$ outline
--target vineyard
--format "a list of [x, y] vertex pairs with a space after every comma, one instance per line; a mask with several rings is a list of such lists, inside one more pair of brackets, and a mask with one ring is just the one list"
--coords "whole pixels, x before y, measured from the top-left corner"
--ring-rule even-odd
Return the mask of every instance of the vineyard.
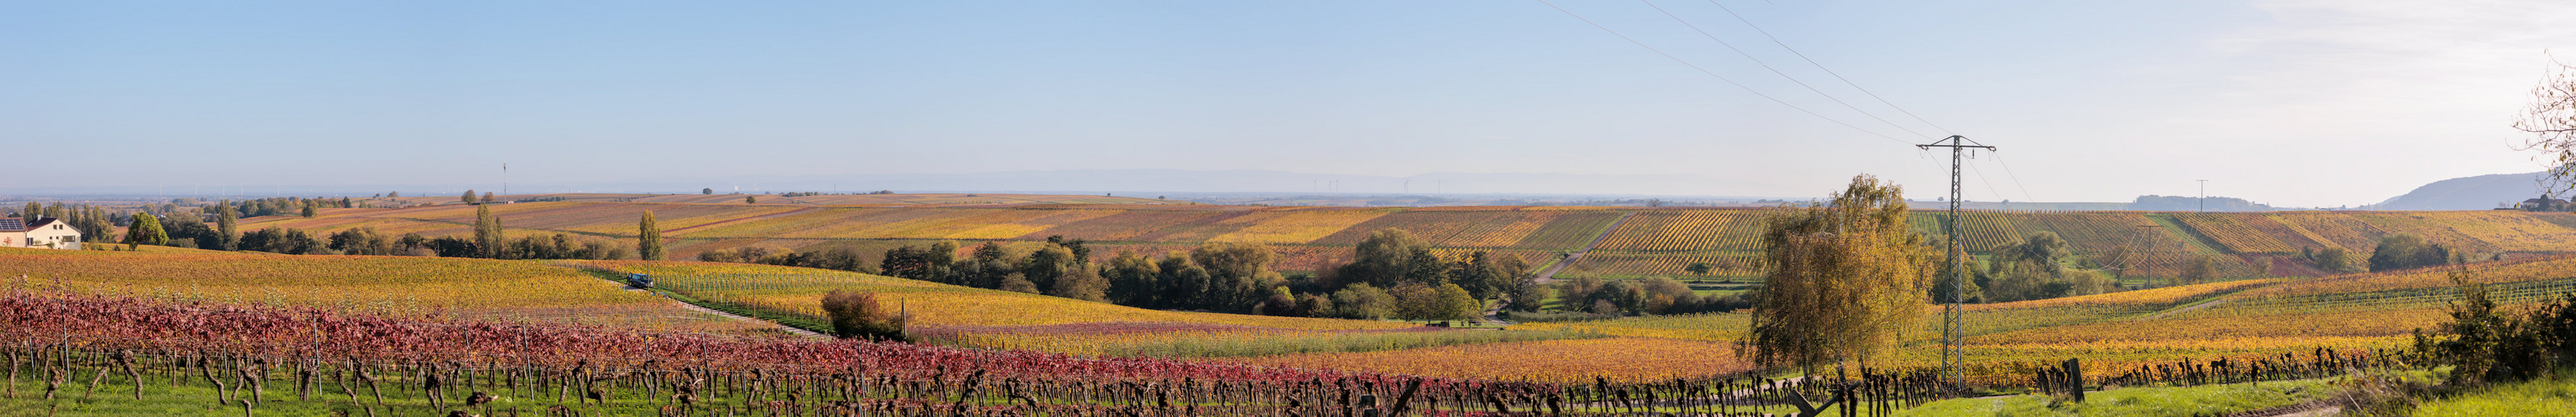
[[[1292, 260], [1281, 268], [1303, 272], [1333, 259], [1376, 230], [1403, 229], [1447, 252], [1508, 251], [1544, 266], [1547, 254], [1580, 251], [1597, 239], [1596, 253], [1571, 265], [1566, 274], [1610, 278], [1681, 275], [1690, 263], [1710, 263], [1715, 277], [1746, 278], [1760, 275], [1749, 261], [1758, 252], [1757, 233], [1769, 209], [1578, 207], [1553, 206], [1383, 208], [1101, 204], [1091, 196], [1018, 196], [1008, 204], [953, 204], [927, 195], [911, 197], [915, 203], [886, 203], [869, 196], [780, 197], [775, 204], [741, 204], [736, 196], [679, 195], [568, 199], [564, 201], [510, 204], [494, 207], [511, 234], [566, 232], [619, 242], [633, 238], [633, 223], [644, 210], [655, 211], [675, 257], [752, 246], [781, 250], [852, 248], [868, 258], [894, 247], [951, 240], [970, 248], [981, 241], [1033, 241], [1056, 235], [1084, 239], [1098, 245], [1155, 254], [1211, 242], [1261, 243], [1277, 247]], [[2195, 260], [2209, 259], [2224, 277], [2310, 276], [2320, 274], [2297, 257], [2308, 249], [2339, 248], [2366, 254], [2381, 237], [2405, 232], [2479, 256], [2576, 254], [2576, 214], [2499, 211], [2449, 212], [2267, 212], [2263, 213], [2017, 212], [1972, 211], [1962, 214], [1957, 226], [1973, 255], [2043, 232], [2055, 232], [2085, 259], [2126, 277], [2173, 277]], [[392, 209], [325, 209], [318, 218], [266, 217], [245, 220], [244, 228], [288, 227], [327, 232], [366, 226], [390, 234], [419, 233], [433, 237], [470, 233], [474, 209], [463, 204]], [[1915, 211], [1910, 220], [1917, 230], [1938, 235], [1949, 221], [1943, 212]]]
[[[621, 261], [527, 261], [351, 256], [290, 256], [199, 251], [116, 252], [0, 249], [0, 271], [14, 275], [0, 301], [0, 354], [38, 378], [10, 380], [4, 408], [37, 405], [72, 415], [120, 414], [155, 406], [185, 414], [418, 413], [464, 407], [529, 414], [792, 413], [831, 415], [969, 410], [1072, 414], [1165, 409], [1172, 414], [1339, 413], [1342, 396], [1375, 396], [1374, 407], [1423, 413], [1546, 409], [1552, 396], [1570, 414], [1727, 408], [1754, 413], [1785, 413], [1780, 392], [1840, 387], [1755, 385], [1733, 345], [1751, 321], [1741, 312], [1516, 325], [1505, 331], [1437, 329], [1408, 323], [1159, 311], [846, 272], [749, 264]], [[2576, 290], [2576, 258], [2525, 258], [2470, 266], [2296, 279], [2251, 279], [2074, 297], [1968, 306], [1963, 313], [1962, 376], [1981, 385], [2047, 387], [2048, 363], [2077, 357], [2094, 377], [2177, 385], [2310, 377], [2327, 363], [2381, 362], [2415, 330], [2443, 321], [2455, 272], [2489, 285], [2504, 302], [2521, 303]], [[1375, 224], [1457, 236], [1498, 224], [1567, 223], [1609, 240], [1657, 227], [1729, 227], [1755, 211], [1641, 211], [1614, 228], [1614, 210], [1455, 210], [1471, 220], [1442, 226], [1435, 211], [1332, 209], [1325, 215], [1240, 236], [1312, 235], [1325, 224]], [[646, 292], [623, 290], [606, 278], [647, 272], [669, 295], [819, 326], [818, 299], [830, 290], [866, 290], [909, 317], [921, 346], [794, 339], [755, 324], [688, 311]], [[2213, 220], [2157, 213], [2083, 213], [1988, 221], [2002, 230], [2062, 230], [2080, 250], [2088, 237], [2161, 226], [2192, 229], [2184, 238], [2200, 239]], [[1718, 250], [1601, 249], [1569, 269], [1678, 271], [1650, 263], [1659, 257], [1721, 263], [1740, 255]], [[1114, 218], [1139, 211], [861, 208], [1001, 224], [1053, 217]], [[1902, 371], [1860, 378], [1878, 408], [1936, 400], [1954, 394], [1908, 382]], [[1918, 369], [1940, 363], [1937, 321], [1911, 333], [1888, 369]], [[1199, 207], [1194, 208], [1250, 225], [1304, 215], [1303, 211]], [[2290, 221], [2257, 227], [2236, 216], [2240, 234], [2324, 234]], [[817, 214], [791, 209], [740, 222], [699, 214], [713, 230]], [[1334, 245], [1281, 244], [1287, 258], [1332, 256]], [[1442, 246], [1444, 255], [1479, 249], [1520, 256], [1552, 256], [1552, 252]], [[1168, 250], [1183, 244], [1118, 242], [1100, 249]], [[1625, 393], [1706, 393], [1657, 400], [1619, 399]], [[568, 211], [569, 203], [529, 203], [519, 213]], [[926, 243], [918, 239], [820, 240], [849, 244]], [[2180, 363], [2204, 371], [2174, 372], [2153, 367]]]
[[[887, 343], [739, 338], [700, 333], [638, 331], [574, 325], [421, 320], [307, 308], [221, 306], [63, 293], [58, 288], [0, 294], [0, 348], [12, 377], [0, 385], [0, 409], [21, 415], [224, 414], [261, 415], [1088, 415], [1588, 415], [1785, 413], [1791, 396], [1833, 395], [1875, 415], [1960, 394], [1925, 372], [1874, 372], [1793, 382], [1742, 375], [1705, 376], [1733, 371], [1722, 349], [1623, 366], [1652, 382], [1577, 381], [1592, 371], [1582, 362], [1526, 355], [1575, 350], [1638, 354], [1637, 346], [1676, 343], [1653, 340], [1555, 341], [1487, 344], [1475, 352], [1433, 353], [1434, 361], [1379, 354], [1391, 366], [1426, 366], [1420, 374], [1513, 372], [1512, 362], [1528, 360], [1533, 369], [1560, 369], [1512, 378], [1458, 378], [1257, 365], [1251, 363], [1360, 363], [1362, 359], [1293, 355], [1229, 362], [1134, 358], [1086, 358], [1037, 352], [949, 348]], [[1572, 348], [1527, 349], [1531, 344], [1562, 344]], [[32, 382], [16, 377], [24, 370], [38, 375]]]
[[466, 318], [600, 324], [630, 327], [745, 332], [763, 328], [679, 308], [654, 297], [622, 290], [593, 276], [569, 269], [525, 262], [405, 257], [342, 256], [291, 256], [202, 251], [165, 253], [143, 252], [75, 251], [0, 248], [0, 267], [10, 288], [49, 286], [80, 289], [85, 292], [213, 303], [314, 306], [397, 314], [438, 314]]
[[[2352, 352], [2399, 349], [2411, 343], [2411, 333], [2450, 320], [2444, 309], [2459, 296], [2450, 278], [2457, 272], [2487, 286], [2499, 303], [2530, 304], [2576, 291], [2576, 256], [2469, 264], [2466, 269], [2441, 268], [2296, 279], [2255, 279], [2018, 302], [1966, 305], [1961, 316], [1963, 343], [1960, 360], [1972, 365], [1999, 367], [2073, 357], [2084, 357], [2087, 370], [2113, 372], [2139, 366], [2190, 360], [2265, 358], [2326, 348]], [[1722, 313], [1563, 323], [1531, 323], [1512, 326], [1524, 330], [1576, 331], [1626, 337], [1725, 343], [1739, 339], [1751, 321], [1745, 313]], [[1925, 312], [1934, 319], [1910, 337], [1897, 362], [1908, 367], [1940, 363], [1938, 307]]]

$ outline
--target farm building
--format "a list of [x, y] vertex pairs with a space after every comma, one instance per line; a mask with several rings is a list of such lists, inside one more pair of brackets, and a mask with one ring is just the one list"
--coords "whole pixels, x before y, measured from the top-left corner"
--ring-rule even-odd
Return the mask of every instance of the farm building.
[[0, 247], [21, 247], [67, 249], [80, 249], [82, 241], [81, 233], [58, 218], [40, 217], [32, 219], [12, 218], [0, 218]]

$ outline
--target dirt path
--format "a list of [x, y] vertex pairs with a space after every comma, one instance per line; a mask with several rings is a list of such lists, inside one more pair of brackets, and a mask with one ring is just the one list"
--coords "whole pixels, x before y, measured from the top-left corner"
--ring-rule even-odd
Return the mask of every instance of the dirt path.
[[2159, 313], [2139, 319], [2140, 320], [2149, 320], [2160, 319], [2188, 312], [2217, 306], [2225, 303], [2226, 299], [2222, 297], [2216, 298], [2189, 306]]
[[801, 208], [794, 210], [772, 214], [731, 219], [684, 227], [660, 231], [666, 236], [675, 233], [714, 226], [773, 218], [798, 214], [821, 210], [821, 208]]
[[2215, 294], [2208, 300], [2184, 307], [2162, 312], [2135, 320], [2151, 320], [2165, 318], [2192, 311], [2214, 307], [2225, 304], [2227, 297], [2236, 294], [2260, 289], [2281, 284], [2276, 284], [2254, 286], [2246, 288], [2242, 288], [2219, 294]]
[[1581, 258], [1603, 241], [1628, 219], [1638, 212], [1628, 210], [1584, 246], [1540, 273], [1534, 279], [1542, 283], [1553, 283], [1558, 281], [1552, 277], [1563, 269]]
[[696, 305], [668, 297], [660, 293], [643, 290], [629, 290], [646, 292], [663, 298], [683, 308], [698, 312], [741, 321], [775, 326], [789, 333], [809, 338], [830, 339], [831, 337], [818, 333], [761, 319], [733, 314]]

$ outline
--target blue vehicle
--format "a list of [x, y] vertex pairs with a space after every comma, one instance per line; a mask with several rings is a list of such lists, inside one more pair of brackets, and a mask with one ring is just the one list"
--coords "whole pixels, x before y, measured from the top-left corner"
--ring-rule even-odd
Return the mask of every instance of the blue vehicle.
[[651, 276], [644, 274], [639, 274], [629, 273], [626, 277], [630, 287], [640, 289], [648, 289], [653, 288], [653, 282]]

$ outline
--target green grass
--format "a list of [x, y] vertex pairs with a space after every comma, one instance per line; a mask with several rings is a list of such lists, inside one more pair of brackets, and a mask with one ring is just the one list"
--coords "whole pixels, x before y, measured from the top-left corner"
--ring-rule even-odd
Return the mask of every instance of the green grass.
[[2576, 377], [2563, 372], [2560, 377], [2500, 385], [2451, 397], [2427, 402], [2419, 406], [2414, 415], [2426, 417], [2453, 416], [2576, 416]]
[[2293, 381], [2184, 387], [2129, 388], [2087, 393], [2087, 402], [2077, 403], [2055, 397], [2035, 395], [1944, 400], [1898, 412], [1897, 416], [2170, 416], [2215, 415], [2287, 406], [2330, 397], [2336, 388], [2329, 380], [2301, 380]]

